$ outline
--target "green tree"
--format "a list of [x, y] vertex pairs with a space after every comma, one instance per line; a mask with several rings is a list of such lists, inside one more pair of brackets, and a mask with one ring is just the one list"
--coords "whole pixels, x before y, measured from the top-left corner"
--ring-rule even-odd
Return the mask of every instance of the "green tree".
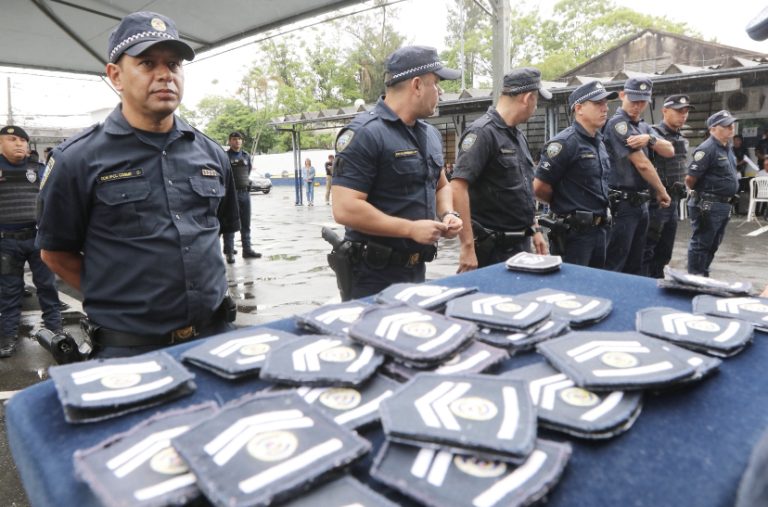
[[[472, 88], [476, 75], [490, 75], [491, 71], [490, 67], [492, 42], [492, 33], [491, 20], [487, 13], [473, 0], [454, 0], [454, 4], [448, 8], [446, 45], [447, 49], [441, 54], [441, 58], [449, 68], [464, 69], [464, 80], [466, 88]], [[461, 85], [461, 80], [441, 82], [441, 87], [447, 91], [460, 91]], [[463, 61], [461, 43], [463, 37]]]

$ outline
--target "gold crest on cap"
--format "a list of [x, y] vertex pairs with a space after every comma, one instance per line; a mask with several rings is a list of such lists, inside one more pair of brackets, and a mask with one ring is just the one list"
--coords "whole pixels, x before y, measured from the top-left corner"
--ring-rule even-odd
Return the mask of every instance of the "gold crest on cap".
[[150, 23], [153, 28], [158, 31], [165, 32], [167, 28], [165, 22], [159, 18], [158, 19], [157, 17], [152, 19]]
[[6, 129], [8, 134], [14, 134], [15, 130], [14, 128], [8, 128]]
[[685, 97], [681, 97], [680, 99], [679, 97], [679, 103], [683, 104], [687, 103], [687, 99]]
[[648, 88], [646, 84], [641, 84], [639, 89], [644, 91]]

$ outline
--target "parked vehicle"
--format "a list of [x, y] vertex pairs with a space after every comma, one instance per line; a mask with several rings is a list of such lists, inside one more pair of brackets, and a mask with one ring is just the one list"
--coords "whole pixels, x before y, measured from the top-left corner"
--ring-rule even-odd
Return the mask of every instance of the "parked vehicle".
[[261, 192], [264, 194], [268, 194], [271, 190], [272, 186], [272, 182], [270, 178], [266, 177], [262, 174], [254, 172], [253, 171], [249, 177], [250, 184], [249, 185], [249, 192]]

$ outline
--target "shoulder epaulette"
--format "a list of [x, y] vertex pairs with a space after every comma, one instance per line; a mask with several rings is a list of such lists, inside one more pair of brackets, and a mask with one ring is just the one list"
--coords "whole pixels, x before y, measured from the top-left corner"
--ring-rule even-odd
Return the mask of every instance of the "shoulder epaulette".
[[80, 141], [88, 137], [100, 128], [104, 123], [97, 123], [91, 126], [90, 126], [68, 138], [63, 142], [57, 146], [57, 149], [63, 152], [71, 146]]

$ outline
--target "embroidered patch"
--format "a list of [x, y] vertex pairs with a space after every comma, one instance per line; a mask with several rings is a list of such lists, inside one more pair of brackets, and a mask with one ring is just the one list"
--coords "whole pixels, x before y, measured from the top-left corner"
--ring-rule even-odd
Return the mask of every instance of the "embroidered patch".
[[[54, 167], [55, 163], [55, 159], [51, 156], [49, 159], [45, 169], [44, 172], [41, 182], [40, 188], [42, 189]], [[0, 175], [1, 177], [1, 172]]]
[[37, 173], [36, 171], [32, 169], [28, 169], [26, 172], [26, 179], [31, 183], [35, 183], [37, 180]]
[[394, 154], [395, 157], [398, 158], [413, 156], [418, 154], [418, 150], [414, 149], [410, 149], [408, 150], [404, 150], [396, 151]]
[[218, 177], [219, 175], [218, 171], [214, 169], [207, 168], [203, 168], [201, 172], [203, 176], [210, 177]]
[[166, 25], [162, 19], [158, 18], [153, 18], [150, 23], [153, 28], [158, 31], [165, 32], [167, 29]]
[[705, 154], [706, 155], [704, 151], [697, 151], [694, 155], [693, 157], [694, 161], [699, 161], [704, 158]]
[[477, 135], [473, 133], [470, 133], [466, 135], [462, 141], [461, 146], [461, 150], [463, 151], [467, 151], [472, 148], [473, 144], [474, 145], [477, 138]]
[[127, 179], [131, 178], [140, 177], [143, 175], [143, 169], [140, 168], [123, 171], [120, 171], [109, 173], [99, 175], [98, 182], [103, 183], [119, 180]]
[[562, 149], [562, 145], [560, 143], [554, 142], [548, 145], [546, 149], [547, 154], [550, 158], [554, 158], [555, 157], [560, 153]]
[[336, 141], [336, 151], [339, 153], [343, 151], [350, 143], [354, 136], [354, 131], [348, 130], [343, 130], [340, 134]]
[[622, 136], [626, 135], [628, 130], [628, 126], [626, 122], [622, 121], [615, 124], [614, 128], [618, 134]]

